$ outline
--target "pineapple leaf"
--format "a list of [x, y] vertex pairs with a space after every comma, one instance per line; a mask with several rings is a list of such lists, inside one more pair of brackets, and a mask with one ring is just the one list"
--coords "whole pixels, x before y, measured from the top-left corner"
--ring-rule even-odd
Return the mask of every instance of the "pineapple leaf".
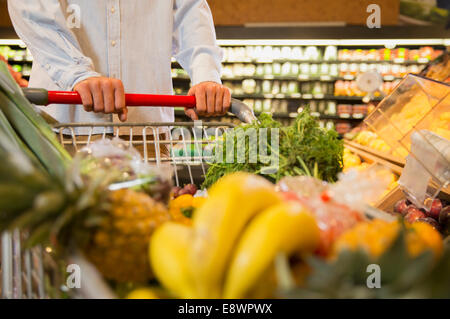
[[[354, 251], [344, 250], [333, 260], [325, 260], [315, 257], [309, 258], [306, 262], [313, 269], [305, 285], [289, 290], [280, 291], [280, 296], [287, 298], [450, 298], [450, 275], [448, 271], [450, 267], [450, 245], [446, 245], [444, 252], [440, 259], [436, 261], [431, 251], [426, 251], [415, 258], [410, 256], [406, 245], [406, 231], [402, 230], [390, 248], [377, 259], [369, 257], [365, 251], [361, 250]], [[366, 267], [371, 264], [376, 264], [380, 266], [381, 274], [381, 289], [371, 289], [367, 287], [367, 279], [369, 274]]]

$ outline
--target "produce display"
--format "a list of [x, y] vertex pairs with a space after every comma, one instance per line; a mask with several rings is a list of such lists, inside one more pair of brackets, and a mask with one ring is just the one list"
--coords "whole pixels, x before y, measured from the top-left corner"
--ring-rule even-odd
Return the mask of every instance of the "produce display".
[[[336, 111], [336, 104], [360, 105], [367, 94], [358, 88], [356, 82], [358, 75], [371, 71], [379, 73], [383, 80], [379, 93], [375, 92], [373, 100], [378, 101], [385, 95], [390, 94], [402, 78], [408, 74], [420, 74], [430, 61], [442, 59], [443, 47], [417, 46], [400, 47], [389, 49], [377, 45], [361, 47], [332, 45], [314, 46], [253, 45], [242, 40], [241, 45], [222, 45], [224, 54], [222, 76], [222, 82], [229, 87], [236, 98], [242, 99], [258, 113], [269, 112], [285, 126], [292, 123], [298, 110], [308, 105], [320, 120], [322, 127], [335, 127], [341, 135], [346, 133], [361, 120], [366, 116], [366, 112], [356, 112], [356, 116], [341, 116]], [[174, 59], [172, 69], [175, 92], [181, 95], [189, 90], [189, 76]], [[184, 113], [180, 110], [176, 114], [179, 121], [185, 120]], [[231, 118], [223, 117], [219, 121], [230, 122]]]
[[375, 133], [371, 131], [365, 130], [360, 131], [353, 140], [357, 143], [363, 146], [366, 146], [372, 149], [381, 153], [390, 154], [397, 157], [404, 158], [407, 156], [407, 152], [401, 148], [399, 148], [394, 151], [392, 149], [388, 144]]
[[383, 101], [365, 120], [365, 126], [348, 138], [381, 154], [389, 155], [401, 160], [405, 159], [409, 153], [411, 146], [411, 135], [423, 129], [436, 134], [445, 139], [450, 139], [450, 115], [448, 99], [448, 95], [450, 91], [450, 87], [446, 84], [415, 76], [409, 75], [401, 83], [394, 92], [383, 100]]
[[401, 199], [394, 205], [393, 212], [401, 216], [410, 223], [422, 222], [430, 225], [437, 230], [442, 232], [445, 236], [450, 234], [450, 205], [447, 201], [439, 199], [434, 199], [431, 205], [431, 209], [428, 211], [418, 208], [406, 199]]
[[446, 52], [428, 64], [426, 68], [422, 70], [421, 75], [425, 76], [425, 77], [439, 81], [446, 82], [450, 82], [450, 53]]
[[[265, 156], [279, 158], [275, 172], [262, 155], [258, 155], [257, 161], [210, 162], [203, 185], [184, 184], [173, 187], [172, 166], [155, 166], [144, 162], [139, 152], [118, 138], [95, 141], [71, 157], [57, 139], [52, 129], [23, 96], [4, 63], [0, 63], [0, 156], [3, 160], [0, 170], [0, 232], [21, 229], [24, 249], [41, 244], [57, 261], [57, 267], [62, 269], [73, 255], [80, 256], [96, 269], [94, 282], [104, 282], [114, 297], [136, 299], [179, 298], [399, 298], [411, 297], [450, 298], [449, 202], [440, 195], [428, 211], [418, 209], [404, 199], [383, 212], [372, 205], [396, 185], [397, 176], [384, 167], [367, 162], [344, 146], [336, 131], [320, 127], [316, 118], [306, 109], [299, 113], [291, 125], [285, 127], [267, 114], [261, 114], [256, 122], [231, 129], [215, 140], [213, 151], [226, 150], [227, 141], [233, 140], [234, 156], [241, 150], [247, 160], [255, 145], [246, 142], [246, 131], [268, 129], [267, 140], [257, 141], [271, 150]], [[381, 289], [370, 289], [367, 285], [367, 265], [379, 264], [383, 272]], [[48, 296], [57, 298], [61, 283], [57, 282]], [[273, 135], [278, 137], [279, 147], [273, 144]]]
[[[371, 168], [375, 165], [377, 165], [377, 163], [365, 161], [358, 155], [354, 153], [348, 148], [344, 148], [343, 161], [343, 172], [347, 172], [350, 170], [354, 169], [361, 172], [367, 170]], [[389, 184], [382, 194], [380, 195], [379, 199], [383, 198], [391, 191], [398, 186], [398, 176], [394, 173], [387, 169], [379, 169], [378, 173], [385, 176], [389, 180]]]

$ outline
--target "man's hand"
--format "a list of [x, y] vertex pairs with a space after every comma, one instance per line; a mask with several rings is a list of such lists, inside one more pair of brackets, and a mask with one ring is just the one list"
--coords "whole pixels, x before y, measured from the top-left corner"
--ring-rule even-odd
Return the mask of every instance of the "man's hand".
[[117, 79], [102, 77], [91, 77], [75, 85], [74, 90], [80, 94], [85, 111], [90, 112], [110, 114], [114, 113], [118, 114], [121, 121], [127, 121], [127, 112], [124, 88], [122, 81]]
[[192, 120], [198, 120], [198, 116], [217, 116], [226, 114], [230, 108], [231, 102], [231, 94], [229, 89], [224, 86], [214, 82], [203, 82], [194, 86], [189, 90], [188, 95], [196, 97], [196, 109], [186, 109], [185, 112]]

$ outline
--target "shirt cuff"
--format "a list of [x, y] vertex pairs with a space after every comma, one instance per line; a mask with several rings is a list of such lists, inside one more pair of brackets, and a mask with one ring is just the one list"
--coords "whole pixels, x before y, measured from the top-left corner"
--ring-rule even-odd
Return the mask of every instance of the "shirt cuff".
[[91, 66], [85, 65], [81, 65], [71, 66], [67, 69], [63, 69], [57, 68], [51, 65], [47, 64], [45, 68], [50, 76], [59, 87], [64, 90], [71, 91], [76, 84], [88, 78], [93, 77], [100, 77], [101, 75], [93, 70]]
[[196, 85], [203, 82], [213, 82], [217, 83], [222, 84], [221, 79], [221, 62], [220, 64], [221, 56], [216, 59], [210, 54], [205, 54], [203, 53], [196, 56], [191, 64], [191, 77], [192, 85]]
[[79, 83], [89, 78], [94, 77], [99, 77], [103, 76], [101, 74], [94, 71], [88, 71], [75, 79], [71, 85], [69, 90], [72, 91], [73, 91], [74, 87]]
[[193, 68], [192, 76], [191, 81], [192, 79], [192, 85], [196, 85], [203, 82], [215, 82], [221, 84], [222, 84], [219, 71], [214, 68], [216, 67], [209, 67], [203, 66], [202, 67], [198, 67], [194, 69]]

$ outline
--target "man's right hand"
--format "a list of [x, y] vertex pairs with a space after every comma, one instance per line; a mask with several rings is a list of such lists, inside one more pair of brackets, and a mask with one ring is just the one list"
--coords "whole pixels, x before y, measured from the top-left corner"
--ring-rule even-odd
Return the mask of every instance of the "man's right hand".
[[80, 94], [85, 111], [90, 112], [110, 114], [118, 114], [120, 120], [123, 122], [127, 120], [127, 112], [124, 87], [121, 80], [104, 77], [92, 77], [78, 83], [74, 86], [74, 90]]

